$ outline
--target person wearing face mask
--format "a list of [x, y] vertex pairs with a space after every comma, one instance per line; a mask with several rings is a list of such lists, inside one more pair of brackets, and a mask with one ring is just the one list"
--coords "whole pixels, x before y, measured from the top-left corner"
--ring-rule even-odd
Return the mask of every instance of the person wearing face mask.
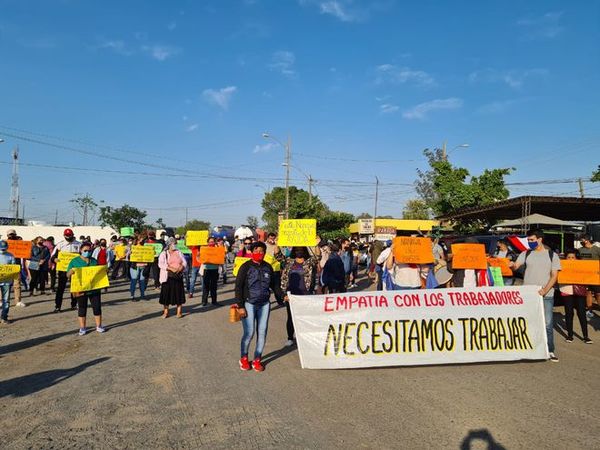
[[[257, 242], [252, 245], [250, 260], [241, 265], [236, 278], [235, 293], [239, 313], [242, 318], [243, 332], [241, 343], [241, 358], [239, 362], [240, 369], [246, 371], [252, 369], [261, 373], [264, 369], [261, 359], [266, 340], [270, 310], [270, 295], [272, 290], [276, 296], [284, 297], [280, 287], [275, 281], [271, 265], [264, 261], [266, 246], [263, 242]], [[256, 330], [257, 338], [253, 362], [251, 364], [248, 358], [249, 346]]]
[[44, 245], [44, 240], [40, 235], [34, 239], [32, 249], [31, 257], [29, 260], [29, 270], [31, 278], [29, 288], [29, 295], [33, 297], [36, 287], [43, 296], [45, 293], [45, 283], [49, 257], [50, 255], [48, 250]]
[[170, 305], [175, 305], [177, 310], [177, 317], [183, 317], [182, 310], [182, 306], [186, 301], [183, 274], [186, 269], [187, 265], [185, 258], [177, 246], [176, 240], [173, 236], [167, 239], [165, 248], [161, 253], [158, 260], [158, 266], [160, 269], [160, 277], [161, 289], [159, 302], [163, 307], [163, 318], [167, 318], [170, 314], [168, 309]]
[[[0, 322], [3, 324], [9, 324], [10, 322], [8, 316], [10, 305], [10, 295], [13, 282], [12, 278], [5, 281], [0, 281], [0, 290], [2, 303], [2, 307], [0, 315]], [[14, 257], [8, 250], [8, 243], [4, 240], [0, 240], [0, 265], [12, 265], [17, 263]]]
[[[56, 265], [49, 256], [47, 264], [47, 268], [46, 277], [44, 281], [46, 282], [50, 281], [50, 287], [52, 292], [54, 293], [56, 289]], [[51, 235], [44, 240], [44, 245], [48, 250], [48, 254], [52, 255], [54, 248], [54, 239]]]
[[[21, 294], [22, 290], [22, 285], [26, 285], [26, 280], [22, 280], [23, 270], [23, 263], [21, 258], [15, 258], [15, 263], [21, 266], [22, 270], [20, 276], [14, 279], [13, 287], [14, 295], [15, 306], [21, 307], [25, 307], [26, 305], [22, 300]], [[14, 229], [7, 230], [7, 241], [16, 240], [21, 240], [22, 238], [18, 236]]]
[[[146, 279], [144, 275], [144, 270], [148, 263], [133, 262], [129, 262], [130, 284], [130, 292], [131, 300], [134, 302], [141, 300], [145, 300]], [[139, 285], [140, 295], [139, 299], [135, 297], [136, 285]], [[138, 238], [137, 245], [143, 245], [143, 238]], [[131, 252], [131, 247], [129, 247], [127, 258], [129, 259]]]
[[[202, 303], [200, 304], [204, 307], [207, 307], [209, 294], [211, 298], [211, 302], [213, 306], [217, 306], [217, 287], [219, 275], [219, 266], [214, 264], [209, 264], [203, 263], [201, 269], [203, 280]], [[215, 237], [210, 237], [207, 242], [208, 247], [216, 247]]]
[[[600, 247], [595, 244], [590, 235], [585, 235], [580, 238], [581, 249], [580, 247], [578, 251], [578, 257], [583, 260], [600, 260]], [[591, 319], [594, 318], [593, 307], [593, 303], [594, 297], [597, 304], [600, 305], [600, 285], [591, 285], [587, 287], [588, 291], [586, 297], [587, 317]]]
[[[69, 228], [65, 229], [63, 234], [64, 240], [57, 243], [51, 256], [52, 260], [55, 264], [58, 259], [60, 252], [79, 253], [81, 245], [80, 241], [76, 241], [73, 230]], [[54, 312], [57, 313], [61, 311], [63, 297], [67, 282], [68, 277], [66, 272], [59, 271], [57, 276], [58, 280], [55, 299], [55, 307]], [[77, 303], [76, 299], [71, 294], [71, 308], [73, 309], [76, 307]]]
[[[564, 302], [565, 320], [567, 333], [566, 342], [572, 344], [574, 335], [573, 330], [574, 309], [576, 310], [579, 322], [581, 327], [584, 343], [589, 344], [593, 343], [588, 334], [588, 326], [586, 318], [586, 303], [587, 289], [585, 285], [560, 285], [559, 289]], [[577, 259], [575, 250], [566, 250], [566, 260], [573, 260]]]
[[251, 249], [252, 247], [252, 241], [250, 238], [246, 238], [243, 242], [243, 247], [236, 253], [236, 257], [241, 257], [250, 258], [252, 253]]
[[561, 269], [560, 261], [557, 255], [551, 250], [546, 249], [543, 243], [544, 233], [540, 230], [530, 230], [527, 234], [527, 240], [530, 250], [521, 253], [518, 257], [515, 263], [511, 263], [510, 267], [517, 271], [520, 267], [525, 267], [523, 285], [534, 285], [539, 287], [538, 293], [542, 298], [544, 309], [544, 314], [549, 355], [552, 362], [558, 362], [558, 358], [555, 353], [553, 326], [554, 286], [558, 278], [558, 273]]
[[[91, 305], [96, 325], [96, 331], [103, 334], [106, 330], [102, 325], [101, 302], [101, 293], [99, 289], [75, 293], [73, 295], [76, 300], [78, 308], [79, 334], [81, 337], [87, 333], [86, 322], [88, 300]], [[76, 257], [69, 263], [66, 274], [70, 279], [75, 271], [74, 269], [79, 268], [97, 266], [98, 262], [92, 257], [92, 246], [88, 241], [80, 245], [80, 256]]]

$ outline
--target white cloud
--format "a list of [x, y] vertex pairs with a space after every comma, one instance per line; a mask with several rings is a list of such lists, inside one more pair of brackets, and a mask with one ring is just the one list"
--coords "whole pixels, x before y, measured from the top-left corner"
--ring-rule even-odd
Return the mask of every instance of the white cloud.
[[485, 69], [473, 72], [468, 77], [470, 82], [488, 82], [492, 83], [497, 82], [504, 83], [514, 89], [520, 89], [529, 78], [543, 78], [547, 76], [548, 72], [546, 69], [510, 70]]
[[253, 150], [253, 153], [265, 153], [269, 152], [274, 148], [278, 146], [278, 144], [270, 142], [262, 145], [256, 145]]
[[558, 12], [549, 12], [539, 17], [531, 18], [522, 18], [517, 20], [516, 24], [525, 31], [526, 35], [524, 36], [530, 39], [551, 39], [556, 37], [564, 31], [565, 27], [561, 24], [561, 20], [563, 13], [562, 11]]
[[395, 84], [412, 83], [422, 86], [432, 86], [436, 84], [434, 78], [426, 72], [420, 70], [416, 70], [406, 67], [400, 67], [390, 64], [384, 64], [376, 67], [376, 78], [375, 82], [378, 84], [389, 83]]
[[148, 46], [144, 45], [146, 46], [142, 46], [142, 50], [149, 55], [154, 59], [161, 62], [180, 53], [182, 50], [176, 47], [161, 45], [154, 45]]
[[502, 100], [496, 101], [486, 104], [482, 106], [478, 109], [478, 113], [485, 114], [493, 114], [502, 113], [510, 109], [515, 105], [528, 101], [531, 98], [519, 98], [521, 99], [516, 99]]
[[449, 110], [461, 108], [463, 104], [463, 100], [459, 98], [448, 98], [446, 99], [437, 99], [419, 104], [410, 109], [403, 112], [402, 117], [406, 119], [417, 119], [422, 120], [426, 118], [428, 113], [438, 110]]
[[172, 21], [168, 23], [167, 28], [170, 31], [174, 31], [177, 26], [177, 25], [176, 21]]
[[293, 52], [287, 51], [277, 51], [272, 54], [271, 62], [268, 67], [272, 70], [280, 72], [281, 74], [291, 78], [295, 77], [297, 73], [294, 66], [296, 58]]
[[383, 114], [389, 114], [397, 112], [399, 109], [398, 105], [388, 104], [387, 103], [385, 104], [380, 105], [380, 113]]
[[298, 0], [298, 3], [302, 6], [315, 8], [320, 14], [330, 16], [342, 22], [349, 23], [357, 23], [364, 22], [368, 20], [372, 12], [387, 10], [393, 2], [386, 0]]
[[349, 11], [346, 7], [342, 2], [338, 1], [323, 1], [325, 2], [320, 2], [319, 6], [321, 14], [327, 14], [331, 15], [344, 22], [353, 22], [358, 21], [360, 17], [356, 11]]
[[198, 126], [197, 122], [186, 127], [186, 131], [188, 132], [192, 132], [198, 129], [199, 125]]
[[209, 103], [216, 105], [222, 109], [227, 110], [230, 102], [233, 96], [237, 90], [237, 86], [229, 86], [217, 90], [211, 89], [207, 89], [203, 91], [202, 95], [205, 100]]
[[103, 49], [107, 49], [113, 51], [118, 54], [125, 56], [129, 56], [133, 54], [133, 50], [126, 45], [124, 41], [120, 40], [102, 40], [96, 48]]

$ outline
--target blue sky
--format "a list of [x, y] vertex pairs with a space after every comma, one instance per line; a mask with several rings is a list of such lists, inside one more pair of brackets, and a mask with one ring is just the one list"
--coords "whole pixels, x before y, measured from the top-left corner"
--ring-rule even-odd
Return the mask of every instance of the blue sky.
[[[307, 189], [306, 175], [316, 179], [314, 189], [331, 208], [356, 213], [373, 211], [375, 175], [381, 180], [379, 212], [399, 217], [405, 201], [416, 196], [413, 187], [417, 167], [425, 168], [421, 150], [447, 144], [449, 151], [466, 142], [470, 146], [451, 151], [450, 160], [476, 174], [486, 168], [517, 167], [508, 182], [588, 177], [599, 162], [600, 3], [593, 1], [439, 1], [405, 2], [390, 0], [293, 0], [147, 1], [0, 1], [0, 95], [1, 176], [0, 215], [8, 214], [10, 183], [10, 150], [19, 143], [21, 159], [21, 201], [28, 217], [52, 222], [57, 209], [61, 222], [72, 218], [70, 198], [85, 192], [113, 207], [126, 203], [147, 209], [150, 221], [162, 216], [170, 226], [183, 223], [187, 205], [188, 217], [209, 220], [212, 224], [240, 224], [249, 215], [261, 216], [260, 201], [265, 190], [283, 184], [283, 147], [260, 136], [266, 130], [281, 141], [292, 138], [292, 183]], [[511, 186], [511, 194], [578, 194], [575, 183]], [[586, 183], [588, 195], [598, 195], [600, 186]], [[25, 164], [57, 166], [43, 168]]]

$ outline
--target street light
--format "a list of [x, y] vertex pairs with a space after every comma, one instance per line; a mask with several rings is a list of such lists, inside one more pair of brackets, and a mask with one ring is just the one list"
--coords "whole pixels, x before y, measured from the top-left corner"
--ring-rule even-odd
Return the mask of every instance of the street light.
[[267, 132], [263, 132], [262, 137], [266, 139], [271, 139], [276, 142], [280, 145], [285, 148], [286, 152], [284, 165], [286, 171], [285, 186], [285, 218], [288, 219], [289, 217], [289, 182], [290, 170], [291, 148], [291, 137], [288, 136], [288, 140], [285, 144], [275, 137], [271, 135]]
[[449, 151], [446, 150], [446, 141], [444, 141], [442, 149], [442, 158], [445, 160], [447, 160], [448, 155], [455, 150], [459, 148], [466, 148], [470, 147], [470, 144], [466, 143], [460, 144], [453, 148]]

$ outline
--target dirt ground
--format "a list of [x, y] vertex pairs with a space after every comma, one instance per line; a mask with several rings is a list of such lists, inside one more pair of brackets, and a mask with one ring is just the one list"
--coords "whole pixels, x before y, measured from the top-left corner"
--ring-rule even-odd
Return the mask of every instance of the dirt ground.
[[[54, 315], [52, 295], [25, 298], [27, 308], [11, 308], [12, 324], [0, 326], [0, 379], [1, 447], [5, 449], [272, 448], [509, 448], [598, 448], [600, 436], [600, 409], [596, 395], [600, 390], [600, 317], [591, 320], [590, 335], [597, 343], [585, 346], [579, 338], [569, 345], [556, 331], [557, 353], [561, 362], [527, 362], [351, 370], [301, 370], [296, 348], [285, 348], [285, 309], [273, 307], [265, 353], [266, 372], [240, 372], [238, 365], [241, 324], [228, 324], [228, 307], [201, 309], [197, 296], [186, 303], [183, 318], [161, 319], [157, 291], [149, 289], [149, 300], [132, 303], [125, 283], [115, 284], [103, 298], [103, 313], [108, 332], [77, 336], [76, 311], [67, 310]], [[224, 306], [233, 303], [232, 283], [220, 288], [219, 299]], [[556, 318], [560, 329], [562, 310], [556, 309]]]

